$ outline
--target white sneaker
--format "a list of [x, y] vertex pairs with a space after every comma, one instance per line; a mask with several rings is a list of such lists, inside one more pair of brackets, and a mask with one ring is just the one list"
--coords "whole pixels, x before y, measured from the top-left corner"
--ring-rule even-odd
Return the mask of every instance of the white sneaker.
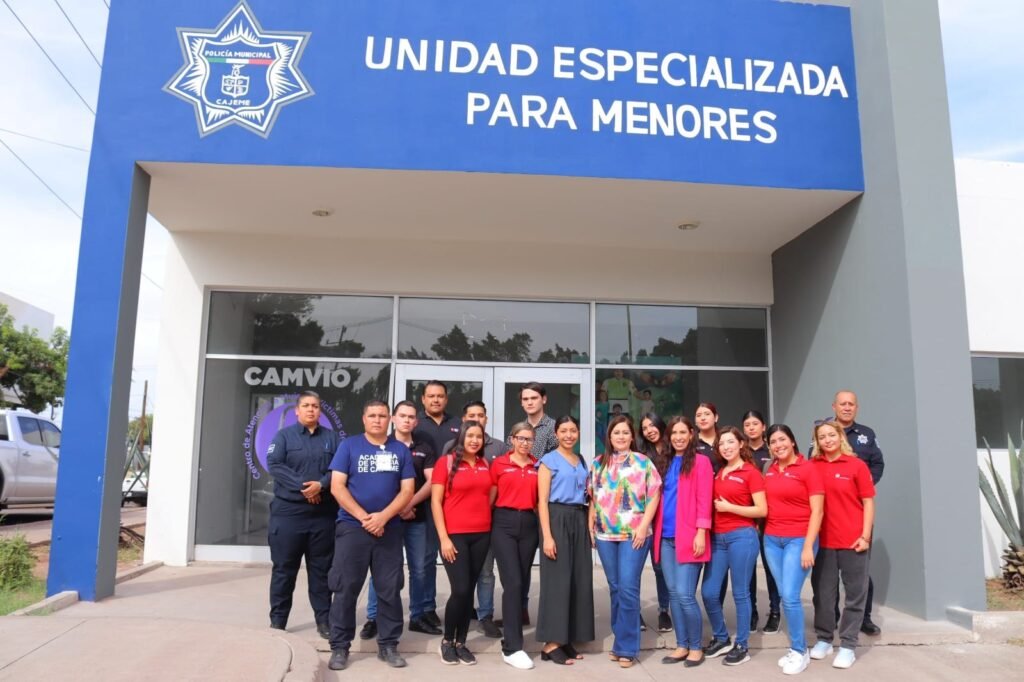
[[846, 647], [840, 647], [838, 652], [835, 657], [832, 664], [834, 668], [847, 669], [853, 665], [856, 659], [854, 650]]
[[503, 658], [504, 662], [517, 669], [526, 670], [534, 668], [535, 664], [534, 662], [525, 651], [520, 650], [508, 655], [503, 654]]
[[803, 655], [791, 649], [785, 655], [778, 660], [778, 665], [780, 668], [785, 666], [792, 658], [801, 656]]
[[810, 656], [806, 652], [802, 654], [795, 652], [791, 652], [794, 654], [787, 663], [783, 666], [782, 671], [784, 674], [793, 675], [801, 673], [808, 667], [810, 660]]
[[823, 641], [818, 641], [810, 651], [810, 658], [816, 660], [821, 660], [833, 654], [834, 650], [831, 643]]

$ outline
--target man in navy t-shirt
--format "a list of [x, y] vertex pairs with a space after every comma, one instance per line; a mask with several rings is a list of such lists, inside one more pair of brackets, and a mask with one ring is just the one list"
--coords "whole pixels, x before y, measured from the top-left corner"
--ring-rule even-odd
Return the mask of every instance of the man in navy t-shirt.
[[403, 627], [403, 613], [400, 594], [402, 583], [402, 533], [399, 514], [414, 496], [415, 473], [410, 450], [402, 443], [387, 436], [390, 414], [387, 404], [373, 399], [364, 406], [362, 419], [365, 433], [348, 438], [340, 444], [330, 465], [332, 472], [331, 491], [340, 506], [335, 532], [335, 553], [330, 575], [330, 585], [335, 597], [330, 612], [332, 654], [329, 663], [330, 670], [341, 670], [347, 667], [350, 646], [355, 634], [357, 599], [369, 571], [378, 599], [378, 658], [393, 667], [403, 667], [407, 664], [396, 649]]

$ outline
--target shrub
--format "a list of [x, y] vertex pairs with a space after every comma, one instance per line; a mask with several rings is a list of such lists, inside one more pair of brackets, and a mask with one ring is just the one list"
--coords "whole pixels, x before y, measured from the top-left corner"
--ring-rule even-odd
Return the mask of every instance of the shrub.
[[11, 590], [18, 589], [27, 585], [31, 582], [35, 558], [32, 554], [26, 538], [22, 535], [17, 535], [12, 537], [0, 539], [0, 589]]

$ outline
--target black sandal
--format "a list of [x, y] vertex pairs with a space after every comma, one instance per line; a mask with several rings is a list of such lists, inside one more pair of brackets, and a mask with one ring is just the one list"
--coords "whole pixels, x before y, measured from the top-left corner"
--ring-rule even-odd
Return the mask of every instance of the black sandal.
[[583, 656], [577, 651], [571, 643], [569, 643], [560, 647], [569, 659], [578, 660], [582, 660]]
[[541, 651], [541, 661], [550, 661], [559, 665], [571, 665], [565, 651], [559, 647], [556, 648], [548, 652]]

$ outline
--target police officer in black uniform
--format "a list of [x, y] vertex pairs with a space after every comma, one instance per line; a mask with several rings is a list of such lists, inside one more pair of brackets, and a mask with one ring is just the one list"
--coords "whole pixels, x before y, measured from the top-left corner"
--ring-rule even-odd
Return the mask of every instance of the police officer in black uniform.
[[308, 581], [308, 592], [319, 635], [326, 639], [330, 636], [329, 616], [331, 600], [328, 578], [334, 551], [334, 530], [338, 507], [330, 491], [331, 473], [328, 467], [340, 441], [337, 432], [320, 425], [321, 403], [319, 395], [312, 391], [304, 391], [299, 396], [295, 411], [299, 423], [281, 429], [270, 444], [267, 457], [269, 471], [274, 478], [274, 497], [271, 503], [268, 538], [273, 566], [270, 587], [270, 622], [272, 628], [285, 630], [291, 608], [294, 588], [301, 560], [305, 557]]
[[[884, 468], [883, 454], [879, 447], [875, 433], [872, 429], [855, 421], [858, 410], [857, 396], [853, 391], [842, 390], [836, 393], [832, 407], [836, 420], [844, 429], [848, 441], [857, 455], [869, 468], [873, 482], [877, 486], [883, 474]], [[869, 576], [868, 589], [861, 632], [873, 636], [879, 635], [882, 629], [871, 621], [871, 613], [873, 601], [873, 582]], [[838, 621], [838, 594], [837, 596], [836, 612]]]

